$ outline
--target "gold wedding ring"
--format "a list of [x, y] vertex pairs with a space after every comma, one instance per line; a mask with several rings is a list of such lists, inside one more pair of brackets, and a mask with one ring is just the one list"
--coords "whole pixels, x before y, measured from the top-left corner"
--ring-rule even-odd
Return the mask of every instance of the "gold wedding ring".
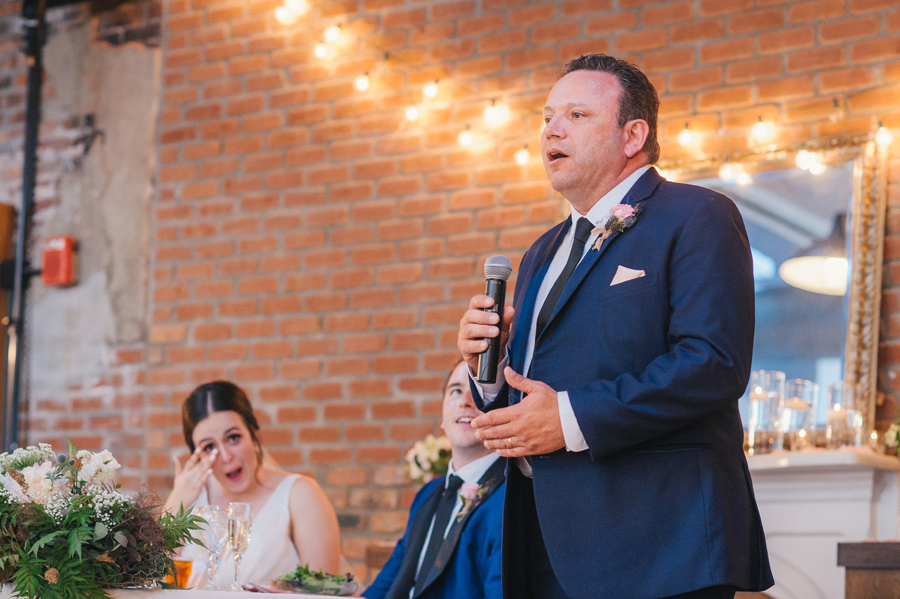
[[507, 440], [507, 444], [509, 449], [513, 449], [513, 445], [511, 441], [511, 437], [508, 437]]

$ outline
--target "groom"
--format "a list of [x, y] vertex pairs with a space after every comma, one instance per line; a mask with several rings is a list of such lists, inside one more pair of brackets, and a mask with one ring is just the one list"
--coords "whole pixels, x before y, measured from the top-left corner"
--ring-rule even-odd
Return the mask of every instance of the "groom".
[[503, 541], [503, 586], [506, 599], [732, 599], [736, 590], [763, 590], [773, 584], [763, 533], [742, 448], [743, 434], [737, 403], [749, 379], [754, 325], [754, 294], [750, 249], [740, 214], [729, 198], [702, 188], [667, 182], [651, 166], [659, 157], [656, 129], [659, 102], [655, 89], [635, 66], [604, 55], [585, 55], [567, 64], [543, 108], [542, 158], [552, 187], [571, 203], [571, 216], [538, 239], [525, 254], [518, 271], [513, 307], [506, 307], [501, 331], [487, 295], [474, 296], [461, 322], [458, 345], [473, 374], [486, 337], [499, 336], [507, 351], [502, 378], [496, 385], [472, 385], [476, 401], [486, 413], [473, 422], [484, 445], [510, 459], [505, 502]]
[[501, 599], [500, 562], [501, 527], [503, 503], [504, 463], [478, 440], [470, 424], [471, 420], [480, 415], [470, 394], [466, 364], [459, 362], [450, 373], [444, 388], [441, 428], [451, 444], [452, 456], [447, 475], [431, 481], [418, 492], [413, 502], [406, 531], [375, 581], [362, 595], [369, 599]]

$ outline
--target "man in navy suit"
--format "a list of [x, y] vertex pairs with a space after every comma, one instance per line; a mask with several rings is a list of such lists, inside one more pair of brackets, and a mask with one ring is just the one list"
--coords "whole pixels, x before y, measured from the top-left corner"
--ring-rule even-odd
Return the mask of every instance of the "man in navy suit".
[[461, 322], [458, 345], [473, 374], [486, 337], [499, 336], [507, 350], [502, 379], [492, 386], [472, 384], [477, 405], [488, 413], [473, 422], [484, 444], [509, 460], [503, 532], [503, 584], [506, 599], [731, 599], [736, 590], [763, 590], [773, 584], [763, 532], [742, 447], [743, 437], [737, 402], [749, 379], [754, 325], [754, 298], [751, 255], [742, 219], [731, 200], [710, 190], [665, 181], [651, 165], [660, 157], [656, 131], [659, 101], [655, 89], [637, 67], [604, 55], [586, 55], [569, 63], [550, 93], [544, 112], [542, 155], [551, 184], [571, 205], [571, 217], [541, 236], [524, 255], [518, 273], [513, 306], [505, 308], [502, 331], [487, 295], [474, 296]]
[[[501, 528], [504, 492], [500, 491], [505, 483], [504, 462], [477, 439], [470, 423], [481, 414], [475, 406], [470, 392], [466, 365], [460, 362], [451, 372], [445, 385], [441, 427], [451, 444], [452, 456], [448, 473], [426, 484], [417, 494], [411, 507], [409, 521], [404, 535], [374, 582], [362, 595], [369, 599], [501, 599]], [[442, 521], [442, 495], [447, 513]]]

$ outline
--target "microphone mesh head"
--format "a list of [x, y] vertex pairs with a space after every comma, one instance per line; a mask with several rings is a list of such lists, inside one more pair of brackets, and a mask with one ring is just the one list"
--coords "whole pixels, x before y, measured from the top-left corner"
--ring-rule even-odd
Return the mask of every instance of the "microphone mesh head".
[[494, 279], [507, 280], [512, 272], [512, 265], [511, 261], [508, 257], [501, 255], [496, 255], [487, 258], [484, 268], [485, 277], [488, 279]]

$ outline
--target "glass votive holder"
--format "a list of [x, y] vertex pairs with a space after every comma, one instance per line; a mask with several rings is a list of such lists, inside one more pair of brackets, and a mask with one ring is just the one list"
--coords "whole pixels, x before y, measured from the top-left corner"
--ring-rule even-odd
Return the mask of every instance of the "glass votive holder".
[[751, 373], [749, 392], [748, 446], [747, 453], [751, 455], [760, 455], [783, 448], [783, 428], [781, 423], [784, 402], [785, 386], [785, 373], [780, 371], [758, 370]]
[[867, 442], [864, 423], [865, 417], [863, 400], [859, 385], [842, 381], [829, 384], [828, 397], [829, 406], [826, 433], [826, 441], [828, 449], [834, 449], [844, 446], [851, 446], [860, 447]]
[[885, 454], [886, 450], [885, 436], [883, 433], [876, 430], [872, 430], [868, 438], [868, 445], [876, 454], [881, 455]]
[[798, 451], [810, 447], [812, 439], [812, 432], [814, 428], [814, 417], [818, 386], [814, 381], [801, 379], [793, 379], [785, 382], [785, 397], [782, 415], [782, 426], [792, 451]]

